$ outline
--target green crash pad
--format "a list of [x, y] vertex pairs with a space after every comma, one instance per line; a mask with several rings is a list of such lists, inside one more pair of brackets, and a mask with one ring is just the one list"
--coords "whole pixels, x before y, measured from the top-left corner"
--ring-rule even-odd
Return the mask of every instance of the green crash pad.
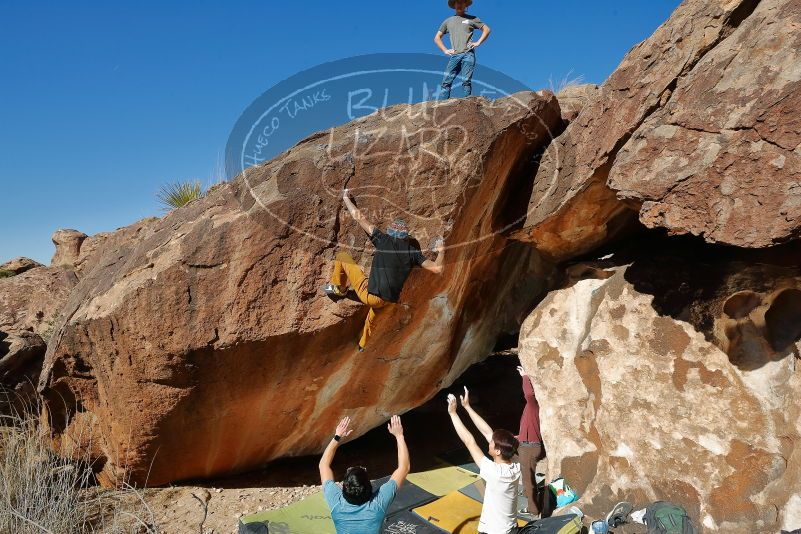
[[[302, 500], [280, 509], [263, 512], [249, 516], [245, 516], [240, 519], [239, 532], [243, 534], [260, 534], [269, 532], [269, 534], [337, 534], [332, 521], [329, 508], [321, 492], [312, 495]], [[268, 525], [269, 531], [264, 527]]]
[[409, 474], [407, 478], [409, 481], [426, 491], [437, 496], [443, 496], [476, 482], [479, 478], [477, 474], [451, 465], [445, 465], [428, 471]]

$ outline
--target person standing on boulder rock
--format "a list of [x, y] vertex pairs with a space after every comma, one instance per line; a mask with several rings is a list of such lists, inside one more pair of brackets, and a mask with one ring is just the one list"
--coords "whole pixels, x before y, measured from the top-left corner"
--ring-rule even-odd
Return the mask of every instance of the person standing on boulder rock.
[[437, 274], [444, 273], [444, 246], [441, 239], [436, 247], [438, 255], [435, 261], [426, 259], [421, 250], [411, 242], [406, 222], [399, 219], [394, 221], [384, 233], [368, 220], [350, 199], [349, 191], [345, 189], [343, 193], [343, 200], [348, 211], [368, 235], [376, 250], [373, 257], [371, 273], [368, 280], [364, 272], [347, 252], [339, 252], [336, 256], [330, 283], [322, 287], [325, 294], [335, 301], [346, 297], [348, 284], [354, 290], [360, 301], [370, 307], [358, 345], [358, 351], [363, 351], [372, 332], [376, 315], [376, 310], [398, 301], [402, 288], [412, 269], [418, 266]]
[[[476, 63], [475, 49], [485, 42], [491, 31], [490, 27], [477, 17], [466, 13], [466, 9], [472, 4], [472, 0], [449, 0], [448, 5], [456, 11], [455, 15], [448, 18], [442, 23], [434, 38], [434, 42], [441, 51], [450, 58], [447, 64], [439, 98], [442, 100], [450, 98], [452, 85], [457, 76], [461, 74], [463, 80], [462, 85], [464, 92], [464, 96], [470, 96], [472, 92], [472, 78]], [[446, 34], [450, 34], [451, 47], [449, 50], [444, 44], [442, 38]], [[472, 41], [473, 31], [481, 28], [482, 34], [478, 41]]]
[[364, 467], [348, 467], [341, 488], [335, 482], [331, 464], [341, 440], [351, 435], [350, 420], [347, 416], [341, 420], [319, 463], [319, 468], [324, 497], [330, 508], [332, 517], [337, 533], [344, 534], [379, 534], [386, 512], [410, 470], [410, 462], [400, 417], [393, 416], [388, 425], [388, 430], [396, 439], [398, 455], [398, 466], [388, 481], [374, 493], [367, 471]]

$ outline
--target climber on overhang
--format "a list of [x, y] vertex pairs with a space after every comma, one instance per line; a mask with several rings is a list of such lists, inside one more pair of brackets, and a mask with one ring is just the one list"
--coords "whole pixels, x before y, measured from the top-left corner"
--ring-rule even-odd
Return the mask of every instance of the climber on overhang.
[[348, 252], [337, 252], [330, 282], [323, 287], [325, 294], [335, 301], [346, 297], [348, 284], [354, 290], [360, 301], [370, 307], [358, 344], [359, 352], [363, 351], [372, 332], [376, 315], [376, 310], [398, 301], [404, 284], [413, 267], [418, 266], [437, 274], [444, 273], [444, 246], [441, 239], [436, 246], [437, 256], [435, 261], [427, 260], [418, 246], [411, 240], [406, 223], [400, 219], [395, 220], [387, 229], [386, 234], [367, 219], [351, 200], [348, 189], [344, 189], [342, 198], [349, 213], [368, 235], [375, 248], [369, 280]]

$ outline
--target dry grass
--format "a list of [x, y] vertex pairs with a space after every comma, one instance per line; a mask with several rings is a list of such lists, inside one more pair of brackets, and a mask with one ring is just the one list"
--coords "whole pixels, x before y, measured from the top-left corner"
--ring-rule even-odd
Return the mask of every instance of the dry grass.
[[0, 422], [0, 532], [22, 534], [81, 534], [93, 532], [112, 534], [132, 533], [143, 534], [158, 533], [153, 514], [143, 499], [141, 493], [128, 485], [112, 491], [95, 488], [90, 459], [87, 454], [78, 456], [82, 461], [70, 461], [55, 455], [49, 450], [47, 437], [43, 436], [35, 419], [31, 417], [5, 416]]
[[584, 77], [581, 75], [575, 77], [571, 77], [573, 71], [571, 70], [561, 79], [553, 80], [553, 78], [549, 77], [549, 88], [554, 94], [558, 94], [564, 90], [584, 84]]

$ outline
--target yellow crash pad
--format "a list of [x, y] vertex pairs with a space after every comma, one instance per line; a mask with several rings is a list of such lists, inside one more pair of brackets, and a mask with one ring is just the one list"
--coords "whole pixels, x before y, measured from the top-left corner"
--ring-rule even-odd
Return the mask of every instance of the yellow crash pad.
[[[425, 520], [436, 526], [453, 534], [477, 534], [482, 504], [458, 491], [455, 491], [429, 504], [414, 509], [415, 513]], [[518, 526], [524, 526], [527, 522], [517, 519]]]
[[407, 478], [409, 481], [432, 494], [441, 497], [471, 484], [479, 480], [479, 476], [475, 473], [453, 466], [444, 466], [427, 471], [409, 474]]
[[442, 529], [455, 534], [476, 534], [482, 507], [482, 504], [459, 492], [455, 491], [433, 502], [413, 510], [415, 513], [432, 524]]

